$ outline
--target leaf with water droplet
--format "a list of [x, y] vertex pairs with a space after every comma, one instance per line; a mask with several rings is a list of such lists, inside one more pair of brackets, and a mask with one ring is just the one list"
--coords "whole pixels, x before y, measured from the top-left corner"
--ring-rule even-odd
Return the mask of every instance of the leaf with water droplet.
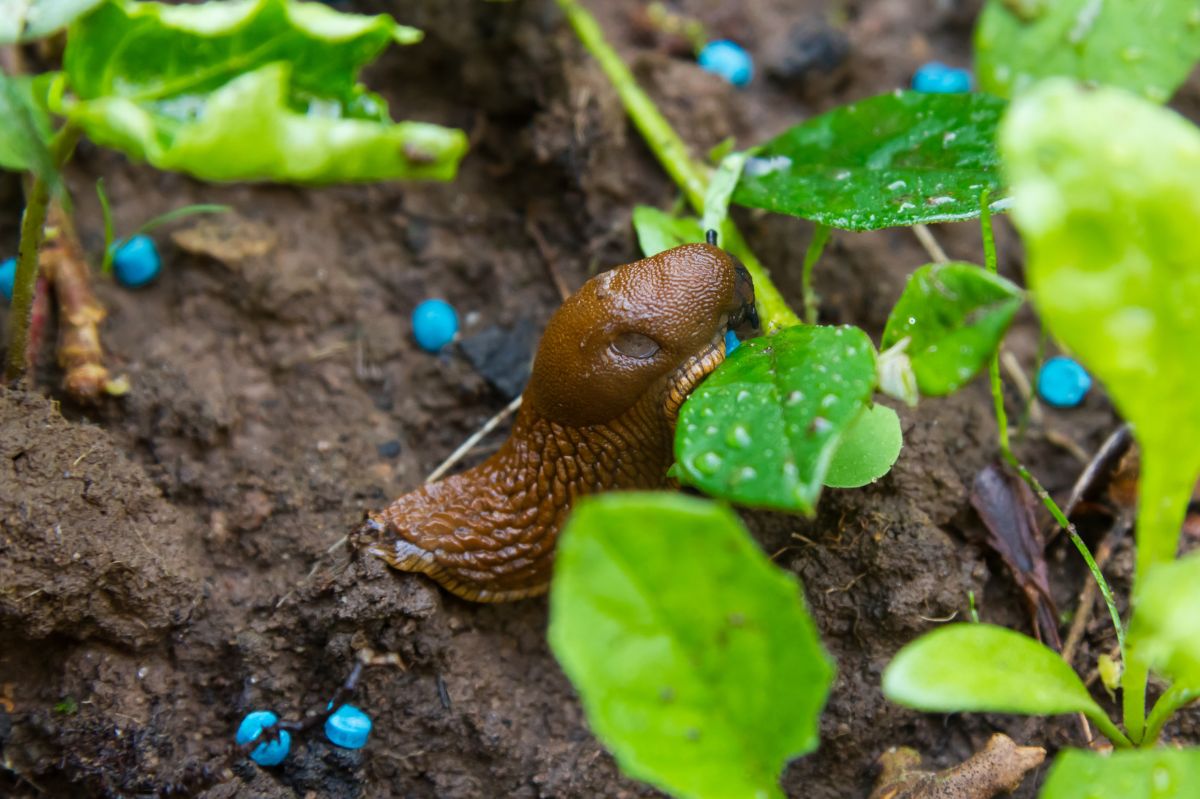
[[850, 426], [840, 442], [824, 479], [825, 486], [836, 488], [854, 488], [866, 485], [888, 473], [898, 457], [902, 446], [902, 434], [898, 415], [892, 408], [877, 404], [864, 410]]
[[1064, 750], [1054, 762], [1039, 797], [1043, 799], [1195, 799], [1200, 781], [1200, 749], [1153, 748], [1144, 750], [1120, 750], [1104, 753], [1073, 749]]
[[890, 314], [881, 342], [881, 348], [890, 348], [906, 338], [910, 340], [906, 348], [921, 393], [927, 396], [942, 396], [957, 390], [983, 367], [997, 347], [1022, 302], [1023, 292], [1011, 282], [969, 263], [951, 262], [924, 266], [912, 273], [900, 298]]
[[900, 90], [842, 106], [792, 128], [756, 149], [746, 164], [732, 201], [738, 204], [806, 218], [838, 228], [860, 230], [974, 218], [979, 214], [979, 197], [984, 186], [993, 190], [992, 210], [1002, 211], [1008, 203], [1000, 194], [1001, 182], [995, 148], [995, 132], [1006, 102], [981, 93], [932, 94]]
[[1164, 103], [1186, 78], [1200, 56], [1200, 18], [1195, 0], [1161, 0], [1152, 3], [1135, 0], [1056, 0], [1044, 3], [1032, 15], [1010, 0], [989, 0], [978, 20], [975, 37], [976, 74], [981, 89], [1005, 97], [1013, 97], [1046, 78], [1060, 76], [1128, 89], [1158, 103]]
[[627, 774], [650, 782], [676, 796], [782, 797], [776, 781], [785, 762], [817, 747], [819, 717], [833, 678], [833, 663], [823, 649], [794, 575], [772, 564], [728, 507], [693, 497], [661, 492], [611, 494], [580, 501], [559, 540], [550, 599], [549, 640], [553, 651], [581, 697], [590, 726]]
[[[876, 382], [875, 350], [866, 334], [858, 328], [804, 326], [787, 329], [776, 335], [746, 341], [690, 396], [681, 409], [675, 444], [679, 481], [744, 505], [812, 513], [840, 441], [870, 401]], [[707, 420], [690, 430], [691, 423]]]

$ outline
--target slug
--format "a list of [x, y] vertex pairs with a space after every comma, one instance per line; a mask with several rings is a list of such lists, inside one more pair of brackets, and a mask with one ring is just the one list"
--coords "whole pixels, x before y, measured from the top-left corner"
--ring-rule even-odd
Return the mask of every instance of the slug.
[[452, 593], [477, 602], [503, 602], [538, 595], [548, 590], [557, 535], [577, 497], [608, 490], [648, 489], [666, 486], [677, 413], [687, 395], [724, 359], [726, 330], [745, 319], [757, 327], [752, 280], [744, 268], [714, 244], [686, 244], [601, 274], [588, 281], [551, 316], [538, 348], [522, 403], [509, 438], [495, 454], [476, 467], [406, 494], [378, 513], [371, 513], [351, 538], [352, 546], [404, 571], [425, 573]]

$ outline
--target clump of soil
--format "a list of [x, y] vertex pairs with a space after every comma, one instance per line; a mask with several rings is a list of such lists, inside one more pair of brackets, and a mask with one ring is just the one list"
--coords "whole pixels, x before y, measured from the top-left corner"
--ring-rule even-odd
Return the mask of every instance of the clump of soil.
[[[466, 317], [464, 334], [542, 324], [560, 301], [556, 281], [575, 289], [596, 269], [637, 258], [628, 213], [636, 202], [670, 206], [675, 192], [629, 124], [608, 85], [547, 0], [508, 2], [351, 3], [359, 11], [385, 10], [429, 32], [424, 44], [390, 54], [367, 78], [390, 99], [395, 114], [465, 127], [474, 145], [454, 183], [309, 189], [261, 186], [210, 186], [136, 165], [84, 144], [68, 177], [85, 246], [99, 252], [103, 227], [90, 185], [103, 174], [121, 232], [173, 206], [222, 201], [270, 235], [246, 252], [201, 254], [162, 235], [166, 273], [151, 289], [129, 293], [98, 279], [97, 292], [111, 313], [103, 328], [114, 372], [128, 374], [134, 391], [95, 409], [20, 391], [0, 392], [0, 793], [15, 796], [636, 796], [649, 790], [623, 777], [587, 729], [579, 705], [545, 644], [546, 601], [480, 607], [451, 598], [424, 579], [352, 557], [338, 542], [363, 516], [413, 486], [508, 399], [453, 350], [436, 357], [419, 351], [408, 333], [408, 312], [427, 296], [446, 297]], [[1080, 741], [1072, 722], [991, 717], [934, 717], [893, 707], [879, 694], [879, 673], [899, 646], [965, 609], [972, 591], [986, 619], [1028, 630], [1020, 599], [997, 559], [984, 551], [967, 498], [974, 475], [997, 455], [988, 392], [979, 382], [951, 398], [901, 410], [906, 446], [892, 474], [865, 490], [828, 492], [815, 520], [770, 513], [743, 514], [765, 550], [800, 577], [839, 675], [822, 722], [821, 749], [788, 767], [782, 784], [792, 797], [866, 796], [877, 756], [893, 744], [916, 747], [936, 769], [964, 760], [997, 730], [1048, 749]], [[698, 154], [731, 135], [748, 145], [828, 107], [904, 85], [917, 64], [932, 57], [966, 65], [973, 12], [936, 2], [683, 2], [678, 8], [756, 51], [765, 76], [742, 93], [656, 46], [636, 24], [637, 1], [592, 4], [615, 43]], [[266, 772], [229, 753], [234, 728], [247, 710], [269, 708], [292, 718], [324, 706], [363, 647], [399, 655], [407, 667], [370, 668], [355, 700], [375, 721], [370, 745], [354, 753], [330, 747], [319, 733], [298, 740], [284, 765]], [[817, 273], [823, 320], [857, 323], [877, 337], [908, 273], [927, 260], [909, 231], [836, 235]], [[798, 268], [812, 226], [800, 221], [747, 214], [743, 227], [791, 300], [798, 303]], [[1096, 447], [1116, 422], [1103, 397], [1093, 396], [1080, 412], [1052, 415], [1046, 424], [1087, 450]], [[1069, 489], [1081, 464], [1042, 437], [1030, 436], [1021, 453], [1055, 493]], [[1051, 583], [1061, 607], [1072, 608], [1085, 574], [1059, 540], [1051, 552]], [[936, 231], [953, 257], [980, 258], [977, 228], [965, 224]], [[1028, 369], [1036, 344], [1036, 322], [1024, 315], [1009, 342]], [[16, 191], [5, 187], [0, 242], [13, 249], [19, 210]], [[1109, 647], [1100, 613], [1077, 664]], [[1000, 231], [1005, 272], [1019, 279], [1017, 242]], [[1131, 561], [1124, 548], [1113, 562], [1119, 591]], [[38, 380], [53, 397], [60, 374], [47, 365]], [[472, 456], [479, 459], [498, 443], [499, 432]], [[1036, 775], [1016, 795], [1034, 796]]]

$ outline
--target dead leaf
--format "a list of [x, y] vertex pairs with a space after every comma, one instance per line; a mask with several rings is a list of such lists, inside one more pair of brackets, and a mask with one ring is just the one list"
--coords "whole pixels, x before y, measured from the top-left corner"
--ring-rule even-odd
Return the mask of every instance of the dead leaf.
[[1026, 773], [1042, 763], [1047, 753], [1042, 747], [1020, 747], [1008, 736], [997, 732], [984, 748], [960, 764], [937, 772], [920, 770], [921, 755], [909, 747], [894, 747], [879, 757], [881, 772], [869, 799], [990, 799], [1000, 793], [1013, 791], [1018, 787]]
[[228, 265], [253, 257], [263, 256], [273, 250], [277, 243], [277, 236], [274, 230], [265, 224], [251, 220], [234, 213], [228, 213], [200, 219], [189, 227], [172, 232], [171, 238], [179, 247], [191, 253], [208, 256]]

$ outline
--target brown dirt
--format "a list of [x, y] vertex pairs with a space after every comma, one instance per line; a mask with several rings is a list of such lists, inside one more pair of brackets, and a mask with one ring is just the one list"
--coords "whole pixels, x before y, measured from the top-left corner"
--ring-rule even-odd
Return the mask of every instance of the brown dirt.
[[[388, 55], [368, 78], [390, 98], [395, 114], [466, 127], [474, 146], [454, 184], [323, 189], [207, 185], [153, 171], [84, 144], [70, 175], [85, 247], [99, 251], [102, 230], [91, 184], [104, 175], [120, 231], [186, 202], [227, 202], [274, 233], [274, 250], [227, 263], [185, 252], [161, 234], [166, 274], [149, 290], [128, 293], [101, 279], [96, 290], [111, 312], [103, 328], [115, 372], [128, 374], [134, 391], [95, 410], [16, 391], [0, 392], [0, 684], [14, 709], [0, 712], [0, 794], [18, 796], [325, 796], [552, 797], [643, 796], [653, 792], [623, 777], [587, 729], [576, 698], [546, 647], [544, 599], [488, 608], [457, 601], [426, 582], [330, 549], [364, 514], [411, 487], [506, 401], [456, 355], [422, 354], [408, 335], [408, 313], [420, 299], [442, 295], [466, 314], [465, 334], [527, 318], [541, 326], [559, 298], [529, 228], [543, 234], [561, 280], [575, 288], [595, 269], [637, 257], [627, 216], [637, 201], [667, 206], [675, 196], [592, 62], [582, 53], [549, 0], [427, 2], [356, 4], [428, 29], [426, 43]], [[889, 745], [913, 745], [937, 768], [962, 760], [997, 730], [1051, 749], [1079, 741], [1072, 721], [922, 715], [885, 703], [878, 689], [881, 670], [899, 646], [965, 608], [973, 590], [986, 619], [1028, 630], [1027, 619], [1003, 566], [983, 550], [966, 496], [974, 474], [997, 453], [988, 392], [980, 380], [957, 395], [902, 411], [906, 446], [893, 473], [871, 488], [828, 493], [815, 520], [765, 513], [743, 514], [766, 551], [802, 578], [823, 638], [840, 665], [816, 754], [791, 764], [782, 781], [789, 797], [866, 796], [877, 756]], [[732, 134], [749, 144], [823, 109], [905, 84], [915, 66], [933, 57], [966, 65], [976, 3], [759, 1], [680, 3], [715, 32], [753, 43], [760, 69], [786, 70], [789, 31], [838, 31], [848, 55], [833, 73], [759, 81], [742, 93], [640, 39], [630, 16], [638, 2], [601, 3], [604, 27], [698, 153]], [[308, 735], [281, 768], [265, 771], [227, 756], [233, 729], [247, 709], [271, 708], [291, 717], [321, 705], [344, 678], [357, 646], [400, 653], [409, 669], [369, 669], [357, 699], [377, 725], [367, 749], [349, 754]], [[908, 272], [927, 260], [909, 231], [836, 235], [818, 272], [824, 319], [860, 324], [877, 337]], [[745, 231], [793, 301], [810, 226], [802, 221], [745, 214]], [[1049, 414], [1047, 425], [1092, 450], [1116, 423], [1106, 400], [1095, 392], [1080, 411]], [[1066, 494], [1081, 465], [1036, 434], [1020, 451], [1055, 494]], [[1052, 585], [1062, 608], [1072, 609], [1085, 575], [1060, 538], [1051, 549]], [[980, 259], [977, 227], [958, 224], [937, 229], [951, 256]], [[1, 191], [0, 242], [13, 249], [19, 207], [10, 184]], [[1028, 368], [1036, 345], [1036, 323], [1026, 313], [1008, 342]], [[1088, 664], [1112, 642], [1100, 613], [1076, 663]], [[1019, 280], [1020, 254], [1015, 238], [1002, 228], [1003, 270]], [[1131, 558], [1126, 546], [1110, 569], [1123, 595]], [[56, 386], [61, 376], [47, 366], [40, 385]], [[1016, 794], [1032, 798], [1041, 773]], [[1195, 737], [1197, 720], [1186, 716], [1181, 730]]]

